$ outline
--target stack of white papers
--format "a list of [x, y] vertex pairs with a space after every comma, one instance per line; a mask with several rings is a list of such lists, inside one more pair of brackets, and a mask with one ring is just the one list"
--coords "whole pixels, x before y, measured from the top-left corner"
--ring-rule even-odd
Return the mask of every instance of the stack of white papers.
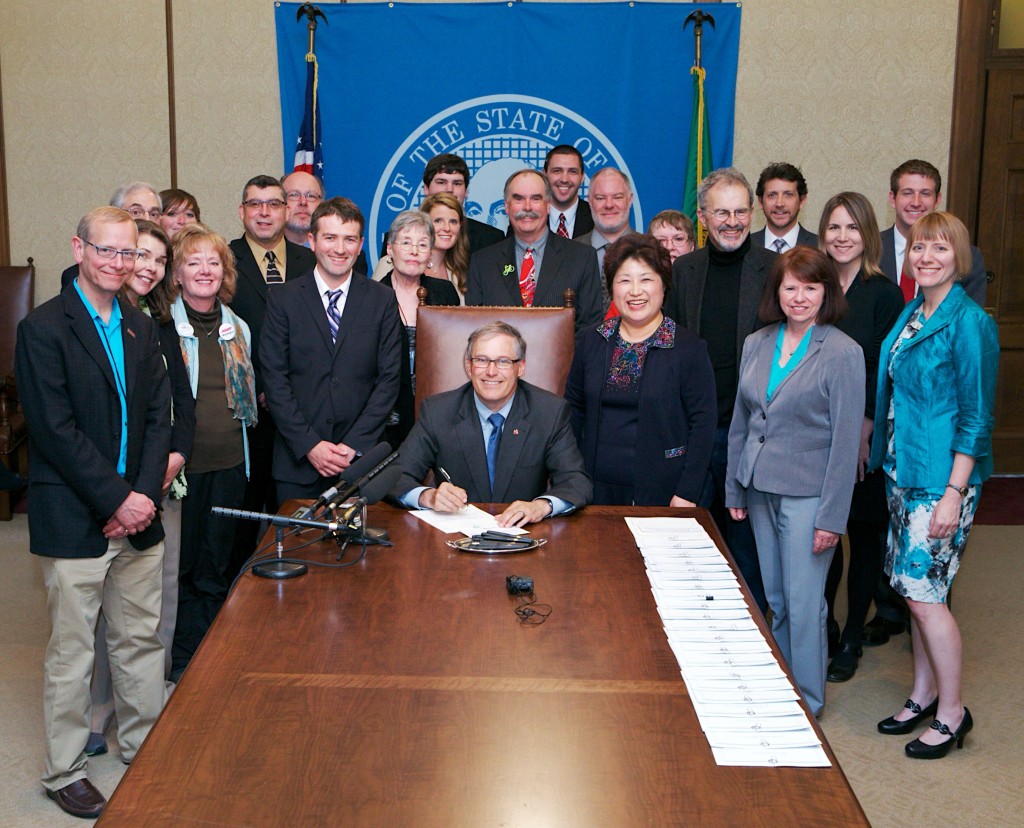
[[699, 720], [718, 765], [827, 767], [831, 764], [791, 684], [752, 617], [732, 569], [699, 522], [691, 518], [626, 518], [626, 522], [643, 556], [658, 610]]

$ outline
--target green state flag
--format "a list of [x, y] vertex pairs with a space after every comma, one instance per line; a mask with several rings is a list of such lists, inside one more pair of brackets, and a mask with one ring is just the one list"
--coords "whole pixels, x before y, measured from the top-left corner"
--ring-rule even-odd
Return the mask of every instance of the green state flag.
[[682, 211], [693, 220], [696, 231], [698, 248], [704, 246], [706, 232], [697, 220], [697, 192], [700, 182], [711, 170], [711, 150], [708, 114], [705, 103], [704, 86], [706, 72], [702, 67], [694, 66], [691, 70], [694, 86], [690, 138], [686, 171], [686, 178]]

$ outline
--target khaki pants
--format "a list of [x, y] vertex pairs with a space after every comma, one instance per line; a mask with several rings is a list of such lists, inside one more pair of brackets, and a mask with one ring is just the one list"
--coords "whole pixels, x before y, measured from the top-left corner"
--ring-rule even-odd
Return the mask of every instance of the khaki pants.
[[82, 559], [40, 558], [52, 630], [44, 658], [44, 723], [47, 748], [43, 786], [54, 791], [86, 776], [87, 759], [83, 751], [90, 732], [90, 680], [93, 667], [96, 624], [101, 608], [107, 620], [107, 642], [118, 726], [118, 740], [124, 761], [133, 759], [166, 700], [163, 678], [164, 652], [158, 634], [161, 604], [161, 580], [164, 550], [163, 541], [143, 551], [134, 550], [125, 540], [111, 540], [103, 557]]
[[[161, 522], [165, 531], [162, 585], [162, 605], [158, 632], [164, 651], [164, 678], [168, 680], [171, 670], [171, 651], [177, 615], [181, 514], [181, 501], [165, 497], [162, 503]], [[91, 688], [92, 713], [91, 718], [91, 731], [104, 734], [114, 714], [114, 697], [106, 643], [106, 621], [102, 612], [96, 629], [95, 658]]]

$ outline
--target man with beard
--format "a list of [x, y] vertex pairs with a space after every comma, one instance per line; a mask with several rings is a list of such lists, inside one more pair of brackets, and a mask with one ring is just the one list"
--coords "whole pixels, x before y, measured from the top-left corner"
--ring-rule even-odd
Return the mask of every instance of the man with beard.
[[799, 244], [817, 248], [818, 236], [804, 228], [798, 222], [799, 214], [805, 205], [808, 191], [806, 182], [799, 168], [786, 162], [775, 162], [762, 169], [756, 188], [756, 194], [766, 220], [766, 227], [750, 235], [753, 243], [779, 253], [785, 252]]
[[[589, 191], [594, 225], [594, 230], [578, 238], [578, 242], [589, 245], [596, 249], [599, 267], [603, 273], [604, 254], [609, 246], [631, 230], [629, 223], [629, 216], [633, 198], [633, 194], [629, 180], [620, 170], [612, 167], [604, 167], [592, 177]], [[601, 279], [603, 309], [607, 312], [611, 299], [605, 279]]]
[[700, 505], [710, 508], [717, 525], [724, 530], [726, 541], [762, 613], [767, 607], [753, 534], [748, 521], [733, 521], [724, 505], [729, 431], [737, 389], [740, 359], [745, 338], [760, 326], [757, 313], [766, 279], [776, 253], [751, 244], [749, 231], [753, 210], [753, 192], [747, 179], [735, 168], [716, 169], [701, 181], [698, 190], [698, 219], [707, 231], [707, 246], [677, 258], [673, 265], [673, 284], [665, 302], [664, 313], [706, 340], [715, 374], [718, 402], [718, 424], [709, 474]]

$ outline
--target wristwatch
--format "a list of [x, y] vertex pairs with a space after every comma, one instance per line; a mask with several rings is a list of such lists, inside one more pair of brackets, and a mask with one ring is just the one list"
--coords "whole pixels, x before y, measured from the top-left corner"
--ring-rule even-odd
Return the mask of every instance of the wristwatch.
[[968, 491], [968, 487], [966, 486], [959, 487], [951, 483], [947, 483], [946, 488], [952, 489], [958, 492], [961, 497], [965, 497]]

